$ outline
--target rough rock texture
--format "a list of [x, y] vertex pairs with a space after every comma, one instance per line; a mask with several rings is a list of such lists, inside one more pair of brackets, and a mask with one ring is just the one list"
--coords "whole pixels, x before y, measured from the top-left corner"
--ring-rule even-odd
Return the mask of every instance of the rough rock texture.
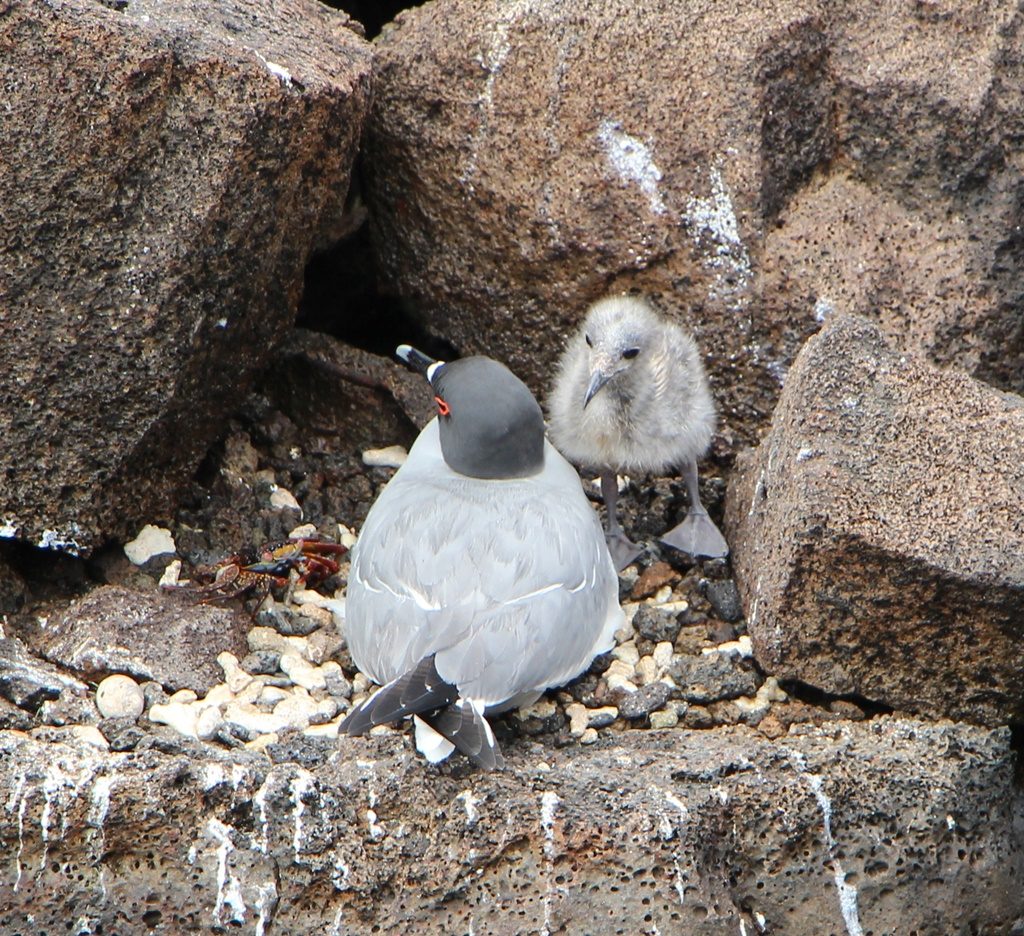
[[1024, 400], [889, 349], [875, 325], [856, 317], [839, 317], [807, 343], [790, 372], [769, 433], [758, 449], [741, 459], [727, 501], [727, 530], [755, 653], [762, 666], [780, 678], [796, 678], [834, 693], [853, 693], [906, 710], [994, 725], [1024, 720], [1024, 404]]
[[569, 5], [441, 0], [401, 14], [376, 42], [374, 101], [367, 136], [370, 219], [382, 273], [390, 287], [420, 306], [431, 328], [467, 352], [485, 350], [504, 360], [538, 391], [548, 386], [552, 361], [589, 302], [607, 292], [637, 288], [655, 296], [667, 312], [695, 329], [722, 409], [725, 442], [753, 438], [774, 404], [782, 375], [803, 340], [834, 307], [874, 313], [889, 333], [1009, 387], [1024, 387], [1024, 331], [1019, 314], [1024, 268], [1021, 232], [1024, 180], [1017, 142], [1024, 127], [1024, 13], [1010, 0], [965, 5], [944, 1], [881, 7], [872, 0], [837, 5], [813, 0], [664, 4], [626, 0], [587, 0]]
[[197, 604], [186, 596], [139, 592], [115, 585], [96, 589], [70, 606], [58, 621], [25, 636], [36, 652], [94, 682], [113, 673], [121, 673], [143, 680], [155, 680], [171, 691], [186, 688], [202, 693], [222, 678], [215, 657], [224, 650], [243, 657], [248, 651], [246, 636], [252, 621], [240, 611]]
[[[1007, 933], [1024, 911], [1024, 827], [1005, 731], [884, 719], [791, 733], [775, 743], [746, 730], [631, 734], [619, 745], [553, 752], [522, 741], [505, 772], [438, 771], [389, 738], [306, 745], [293, 754], [303, 761], [270, 763], [263, 755], [183, 752], [116, 754], [0, 733], [0, 931], [62, 932], [68, 919], [79, 919], [79, 932], [177, 934], [242, 924], [242, 933]], [[286, 744], [270, 752], [276, 760], [289, 759]]]
[[4, 221], [0, 235], [0, 431], [7, 455], [0, 504], [0, 535], [71, 550], [87, 550], [109, 537], [126, 537], [170, 503], [256, 371], [295, 315], [304, 264], [313, 248], [326, 242], [340, 229], [351, 167], [369, 97], [370, 53], [345, 16], [308, 0], [164, 3], [136, 0], [106, 4], [83, 0], [30, 1], [7, 6], [0, 23], [0, 83], [6, 88], [0, 190]]
[[50, 664], [36, 658], [30, 653], [22, 641], [14, 637], [2, 637], [0, 641], [0, 696], [25, 710], [36, 711], [46, 701], [56, 699], [66, 690], [83, 695], [87, 692], [87, 686]]

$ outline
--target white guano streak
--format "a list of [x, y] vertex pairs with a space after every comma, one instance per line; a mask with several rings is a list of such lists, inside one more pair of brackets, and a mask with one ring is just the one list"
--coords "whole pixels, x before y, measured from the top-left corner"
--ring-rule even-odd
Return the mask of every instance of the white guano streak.
[[665, 215], [666, 207], [658, 189], [662, 176], [661, 170], [654, 161], [650, 148], [642, 140], [627, 133], [623, 130], [620, 122], [605, 118], [598, 128], [597, 137], [602, 146], [608, 163], [615, 174], [621, 181], [636, 184], [647, 197], [651, 212], [656, 215]]

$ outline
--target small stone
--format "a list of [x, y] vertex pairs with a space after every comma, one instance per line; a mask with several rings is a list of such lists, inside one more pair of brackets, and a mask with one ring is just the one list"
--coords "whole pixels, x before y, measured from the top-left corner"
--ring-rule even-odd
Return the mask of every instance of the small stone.
[[679, 720], [679, 716], [674, 709], [669, 709], [651, 712], [649, 717], [651, 729], [665, 729], [677, 727]]
[[565, 706], [565, 713], [569, 719], [570, 723], [570, 733], [576, 737], [580, 737], [588, 727], [588, 711], [584, 705], [575, 702]]
[[655, 606], [663, 606], [669, 604], [672, 596], [672, 589], [670, 585], [665, 585], [655, 593], [651, 600]]
[[140, 685], [145, 699], [145, 705], [147, 710], [157, 704], [164, 704], [169, 701], [169, 697], [161, 684], [154, 681], [148, 681]]
[[686, 728], [701, 730], [711, 728], [715, 726], [715, 720], [711, 713], [706, 707], [698, 705], [690, 705], [682, 717], [683, 724]]
[[265, 674], [273, 674], [278, 672], [279, 666], [280, 654], [273, 651], [263, 650], [250, 653], [241, 660], [240, 664], [241, 668], [252, 675]]
[[735, 641], [732, 641], [712, 647], [703, 648], [702, 654], [714, 654], [718, 653], [730, 656], [736, 656], [744, 658], [753, 656], [753, 652], [751, 638], [747, 635], [743, 635]]
[[640, 655], [637, 649], [635, 642], [629, 641], [613, 648], [611, 654], [613, 658], [634, 667], [640, 659]]
[[343, 647], [343, 640], [332, 625], [316, 631], [308, 637], [306, 656], [312, 663], [320, 664], [331, 659]]
[[680, 624], [676, 615], [669, 613], [658, 607], [644, 605], [639, 608], [633, 620], [633, 626], [641, 636], [653, 642], [658, 643], [665, 641], [673, 642], [680, 631]]
[[337, 699], [350, 699], [353, 689], [352, 683], [344, 675], [339, 665], [331, 660], [321, 666], [324, 675], [326, 687], [329, 694]]
[[233, 700], [235, 696], [226, 684], [218, 684], [209, 690], [203, 700], [198, 701], [199, 707], [204, 708], [213, 705], [220, 705]]
[[308, 645], [305, 637], [285, 636], [277, 632], [274, 628], [266, 626], [258, 626], [251, 629], [246, 637], [251, 652], [272, 651], [281, 654], [288, 652], [293, 652], [305, 657]]
[[271, 485], [270, 506], [278, 510], [288, 509], [296, 511], [301, 514], [301, 508], [298, 502], [292, 493], [286, 489], [275, 484]]
[[213, 739], [221, 728], [223, 723], [222, 717], [219, 709], [215, 706], [210, 706], [203, 709], [199, 714], [196, 720], [196, 735], [201, 740], [209, 740]]
[[598, 739], [598, 733], [596, 729], [592, 728], [587, 728], [581, 735], [579, 739], [580, 743], [584, 745], [589, 745], [595, 743]]
[[259, 735], [245, 744], [246, 749], [262, 752], [266, 751], [268, 747], [278, 743], [280, 739], [276, 732], [270, 732]]
[[257, 700], [258, 704], [272, 707], [290, 695], [288, 691], [281, 688], [270, 686], [264, 686]]
[[319, 625], [316, 621], [296, 612], [293, 608], [276, 605], [262, 608], [257, 615], [257, 620], [261, 626], [266, 626], [274, 629], [278, 634], [290, 637], [305, 637], [318, 629]]
[[394, 733], [394, 730], [388, 725], [377, 725], [369, 730], [369, 735], [375, 737], [386, 736]]
[[96, 706], [103, 718], [125, 718], [138, 719], [145, 709], [145, 696], [137, 682], [128, 676], [117, 674], [106, 677], [100, 682], [96, 691]]
[[149, 560], [157, 556], [176, 553], [176, 547], [173, 537], [168, 529], [146, 524], [134, 540], [125, 544], [124, 551], [130, 562], [137, 566], [145, 565]]
[[165, 568], [159, 580], [158, 585], [162, 588], [172, 588], [178, 584], [182, 567], [182, 563], [180, 559], [173, 559]]
[[336, 739], [339, 735], [339, 730], [342, 719], [341, 717], [337, 717], [322, 724], [312, 724], [301, 732], [307, 737]]
[[299, 605], [297, 609], [298, 614], [307, 619], [315, 623], [317, 628], [329, 628], [333, 626], [333, 617], [330, 611], [320, 606], [308, 602]]
[[366, 694], [372, 685], [373, 685], [369, 679], [364, 674], [357, 672], [352, 680], [353, 694]]
[[106, 739], [111, 750], [117, 752], [122, 752], [134, 750], [146, 734], [137, 726], [134, 718], [108, 718], [102, 720], [97, 727]]
[[293, 540], [302, 539], [314, 539], [319, 535], [316, 526], [311, 523], [306, 523], [295, 527], [288, 534], [288, 538]]
[[307, 660], [292, 653], [286, 653], [281, 656], [280, 665], [281, 670], [297, 685], [311, 691], [326, 689], [326, 679], [320, 668], [312, 665]]
[[189, 689], [182, 689], [172, 694], [168, 699], [168, 703], [175, 704], [187, 704], [197, 701], [198, 697], [197, 693], [193, 690]]
[[73, 738], [89, 745], [103, 751], [109, 750], [109, 745], [106, 739], [95, 725], [76, 725], [71, 726], [67, 729]]
[[660, 561], [652, 564], [640, 574], [631, 591], [631, 597], [636, 600], [642, 600], [652, 597], [664, 587], [679, 581], [682, 576], [666, 562]]
[[637, 685], [631, 680], [617, 673], [607, 676], [607, 683], [610, 692], [615, 692], [634, 693], [638, 691]]
[[64, 688], [56, 699], [43, 702], [38, 711], [39, 719], [43, 724], [57, 726], [76, 724], [95, 724], [102, 718], [92, 697]]
[[652, 656], [647, 655], [640, 658], [636, 666], [637, 682], [641, 687], [655, 681], [658, 676], [658, 667]]
[[350, 550], [354, 547], [357, 541], [356, 534], [346, 526], [342, 524], [338, 524], [337, 533], [338, 542]]
[[743, 619], [743, 607], [738, 589], [732, 578], [722, 581], [716, 581], [708, 582], [706, 586], [706, 595], [717, 615], [724, 621], [732, 623]]
[[324, 724], [329, 722], [336, 717], [338, 710], [337, 702], [333, 699], [329, 697], [318, 702], [316, 710], [309, 715], [309, 722], [310, 726], [315, 726]]
[[[268, 677], [263, 676], [253, 677], [251, 682], [235, 695], [235, 699], [240, 702], [256, 702], [261, 696], [264, 690], [267, 686]], [[221, 701], [230, 701], [228, 698]]]
[[660, 670], [665, 670], [671, 664], [674, 653], [673, 644], [667, 640], [656, 644], [652, 654], [654, 661]]
[[557, 708], [554, 702], [543, 696], [530, 705], [519, 708], [517, 713], [520, 718], [524, 720], [530, 718], [546, 719], [550, 717], [556, 713]]
[[218, 738], [228, 735], [243, 743], [249, 742], [253, 740], [258, 736], [257, 733], [244, 726], [232, 721], [222, 721]]
[[619, 712], [618, 708], [614, 706], [605, 706], [600, 708], [588, 709], [586, 713], [587, 723], [588, 727], [597, 729], [605, 727], [611, 724], [618, 718]]
[[663, 707], [669, 698], [670, 690], [668, 686], [660, 682], [654, 682], [639, 689], [635, 692], [624, 694], [619, 701], [618, 707], [620, 716], [632, 720], [643, 718]]
[[365, 450], [362, 454], [362, 460], [364, 465], [371, 467], [400, 468], [408, 458], [408, 451], [402, 445], [393, 445], [383, 448]]
[[197, 737], [196, 724], [198, 712], [192, 705], [184, 702], [169, 701], [165, 704], [158, 704], [151, 707], [148, 713], [149, 720], [156, 724], [163, 724], [172, 728], [179, 734], [190, 737]]
[[605, 677], [610, 678], [613, 676], [618, 676], [629, 679], [632, 679], [635, 674], [635, 669], [633, 665], [621, 659], [616, 659], [611, 662], [605, 671]]
[[226, 651], [219, 654], [216, 659], [224, 674], [226, 686], [234, 693], [240, 692], [252, 682], [253, 676], [240, 667], [237, 657]]

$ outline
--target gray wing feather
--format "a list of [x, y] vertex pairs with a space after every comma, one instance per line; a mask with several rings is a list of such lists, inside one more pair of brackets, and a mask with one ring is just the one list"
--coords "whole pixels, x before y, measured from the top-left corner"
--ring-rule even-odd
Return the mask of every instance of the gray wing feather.
[[460, 695], [493, 705], [520, 693], [562, 683], [586, 667], [595, 653], [604, 650], [622, 616], [617, 604], [617, 584], [597, 516], [587, 502], [573, 469], [549, 445], [547, 453], [548, 468], [538, 477], [512, 482], [477, 481], [452, 474], [439, 479], [436, 471], [395, 476], [377, 501], [356, 547], [349, 587], [346, 629], [355, 662], [378, 682], [389, 682], [434, 652], [440, 677], [459, 687]]

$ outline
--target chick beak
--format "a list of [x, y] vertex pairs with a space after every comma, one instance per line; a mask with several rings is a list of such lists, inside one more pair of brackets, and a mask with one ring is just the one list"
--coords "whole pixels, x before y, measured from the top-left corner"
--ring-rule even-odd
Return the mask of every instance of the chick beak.
[[611, 378], [612, 374], [606, 373], [599, 369], [594, 371], [590, 379], [583, 406], [585, 408], [596, 394], [600, 391]]

